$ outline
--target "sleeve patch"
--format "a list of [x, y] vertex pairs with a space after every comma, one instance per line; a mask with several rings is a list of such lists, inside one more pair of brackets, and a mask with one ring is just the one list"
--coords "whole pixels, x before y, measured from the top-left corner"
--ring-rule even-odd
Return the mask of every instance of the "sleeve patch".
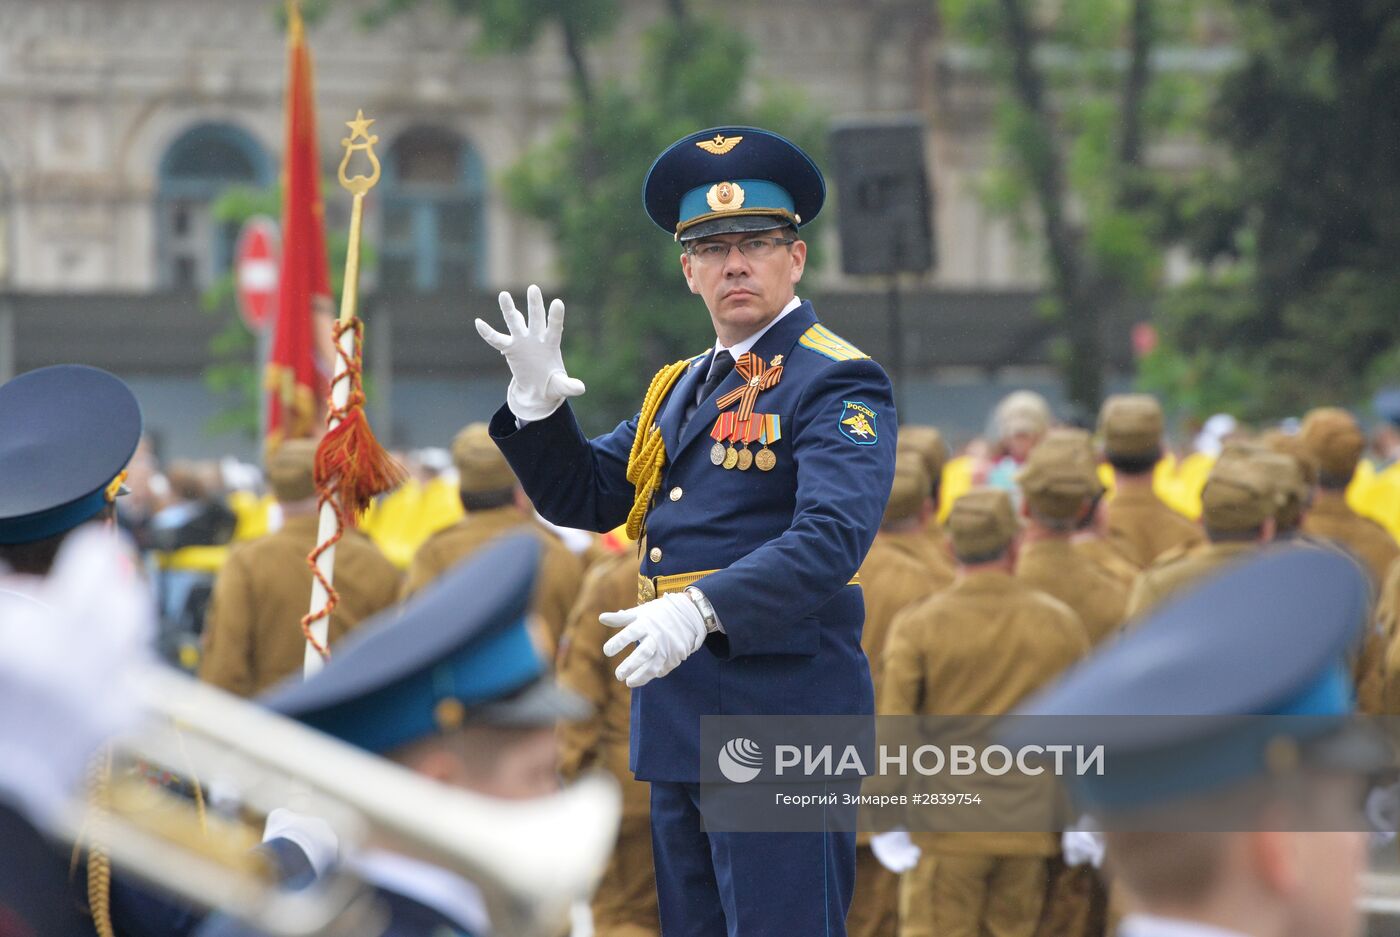
[[843, 401], [843, 408], [839, 418], [838, 425], [841, 433], [852, 442], [858, 445], [874, 445], [878, 442], [877, 414], [873, 409], [858, 401]]

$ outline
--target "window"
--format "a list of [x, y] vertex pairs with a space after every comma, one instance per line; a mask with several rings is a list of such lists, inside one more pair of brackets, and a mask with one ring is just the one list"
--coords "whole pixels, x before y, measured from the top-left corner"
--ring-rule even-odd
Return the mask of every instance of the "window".
[[483, 172], [474, 149], [454, 133], [439, 128], [424, 127], [409, 130], [398, 137], [388, 151], [384, 167], [379, 249], [379, 285], [384, 289], [429, 292], [441, 289], [459, 289], [482, 282], [484, 274]]
[[186, 131], [167, 150], [159, 166], [156, 228], [159, 282], [166, 288], [203, 289], [230, 269], [238, 231], [235, 223], [216, 223], [210, 213], [211, 204], [230, 186], [264, 187], [273, 183], [271, 161], [260, 145], [247, 133], [229, 124], [201, 124]]

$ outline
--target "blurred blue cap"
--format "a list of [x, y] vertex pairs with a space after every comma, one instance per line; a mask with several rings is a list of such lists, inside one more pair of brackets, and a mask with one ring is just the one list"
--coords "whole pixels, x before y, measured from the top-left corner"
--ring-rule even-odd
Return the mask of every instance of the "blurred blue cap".
[[135, 395], [122, 380], [101, 369], [80, 365], [57, 365], [30, 371], [0, 386], [0, 543], [15, 544], [42, 540], [73, 528], [97, 514], [110, 501], [108, 488], [128, 464], [140, 440], [143, 419]]
[[374, 617], [337, 645], [324, 669], [309, 679], [292, 678], [260, 699], [269, 708], [365, 750], [381, 754], [425, 737], [470, 723], [532, 727], [586, 717], [590, 708], [581, 698], [554, 686], [526, 625], [540, 548], [535, 536], [525, 535], [505, 537], [473, 555], [403, 605]]
[[1313, 547], [1268, 550], [1157, 609], [1118, 641], [1077, 666], [1051, 688], [1030, 700], [1016, 715], [1034, 717], [1116, 717], [1099, 719], [1013, 719], [1005, 741], [1015, 747], [1048, 742], [1105, 745], [1105, 772], [1068, 779], [1078, 799], [1086, 808], [1137, 809], [1207, 792], [1304, 763], [1366, 773], [1387, 763], [1389, 752], [1370, 735], [1358, 732], [1350, 719], [1354, 706], [1346, 659], [1367, 619], [1369, 596], [1367, 577], [1354, 561], [1338, 552]]
[[1372, 404], [1373, 409], [1379, 417], [1386, 420], [1400, 429], [1400, 387], [1387, 387], [1377, 392], [1373, 399]]

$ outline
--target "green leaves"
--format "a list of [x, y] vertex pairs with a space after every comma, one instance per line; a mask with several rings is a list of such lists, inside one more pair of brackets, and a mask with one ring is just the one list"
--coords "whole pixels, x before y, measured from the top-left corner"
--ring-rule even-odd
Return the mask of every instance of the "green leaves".
[[[1205, 272], [1161, 309], [1162, 354], [1197, 363], [1209, 348], [1219, 365], [1247, 369], [1254, 380], [1235, 409], [1257, 419], [1275, 419], [1326, 402], [1354, 405], [1400, 374], [1400, 319], [1393, 303], [1400, 280], [1393, 268], [1400, 246], [1400, 162], [1394, 158], [1400, 123], [1394, 90], [1400, 83], [1400, 3], [1306, 4], [1256, 1], [1232, 5], [1244, 61], [1223, 79], [1209, 115], [1209, 127], [1228, 147], [1230, 162], [1216, 171], [1193, 178], [1176, 197], [1167, 215], [1169, 232], [1181, 238]], [[1233, 272], [1226, 305], [1200, 303], [1222, 269]]]
[[571, 328], [566, 347], [569, 371], [589, 384], [589, 393], [576, 404], [581, 419], [589, 430], [609, 429], [619, 413], [633, 413], [653, 372], [665, 363], [702, 352], [714, 342], [713, 328], [700, 300], [689, 293], [680, 270], [678, 245], [647, 218], [640, 201], [641, 184], [653, 160], [670, 143], [695, 130], [724, 123], [755, 123], [785, 134], [818, 156], [825, 128], [794, 93], [777, 86], [762, 88], [757, 105], [746, 105], [746, 69], [751, 50], [741, 35], [726, 24], [694, 16], [662, 19], [643, 36], [643, 64], [631, 81], [600, 83], [589, 100], [576, 102], [566, 123], [553, 138], [530, 151], [499, 180], [513, 207], [546, 223], [557, 246], [560, 278], [566, 286]]

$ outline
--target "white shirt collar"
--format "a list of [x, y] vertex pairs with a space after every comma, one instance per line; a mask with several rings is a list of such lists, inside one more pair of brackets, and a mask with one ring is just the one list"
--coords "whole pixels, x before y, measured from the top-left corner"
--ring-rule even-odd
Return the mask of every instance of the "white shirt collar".
[[1130, 914], [1122, 920], [1117, 933], [1121, 937], [1248, 937], [1241, 932], [1225, 929], [1199, 922], [1176, 918], [1170, 918], [1145, 914]]
[[441, 914], [472, 934], [489, 934], [491, 930], [484, 899], [478, 886], [450, 871], [400, 854], [379, 850], [368, 850], [352, 858], [349, 865], [371, 884], [413, 900]]
[[714, 349], [716, 355], [721, 351], [728, 351], [736, 361], [742, 355], [751, 350], [754, 345], [770, 330], [787, 315], [803, 302], [795, 294], [774, 319], [763, 328], [754, 334], [732, 346], [726, 348], [717, 337]]

